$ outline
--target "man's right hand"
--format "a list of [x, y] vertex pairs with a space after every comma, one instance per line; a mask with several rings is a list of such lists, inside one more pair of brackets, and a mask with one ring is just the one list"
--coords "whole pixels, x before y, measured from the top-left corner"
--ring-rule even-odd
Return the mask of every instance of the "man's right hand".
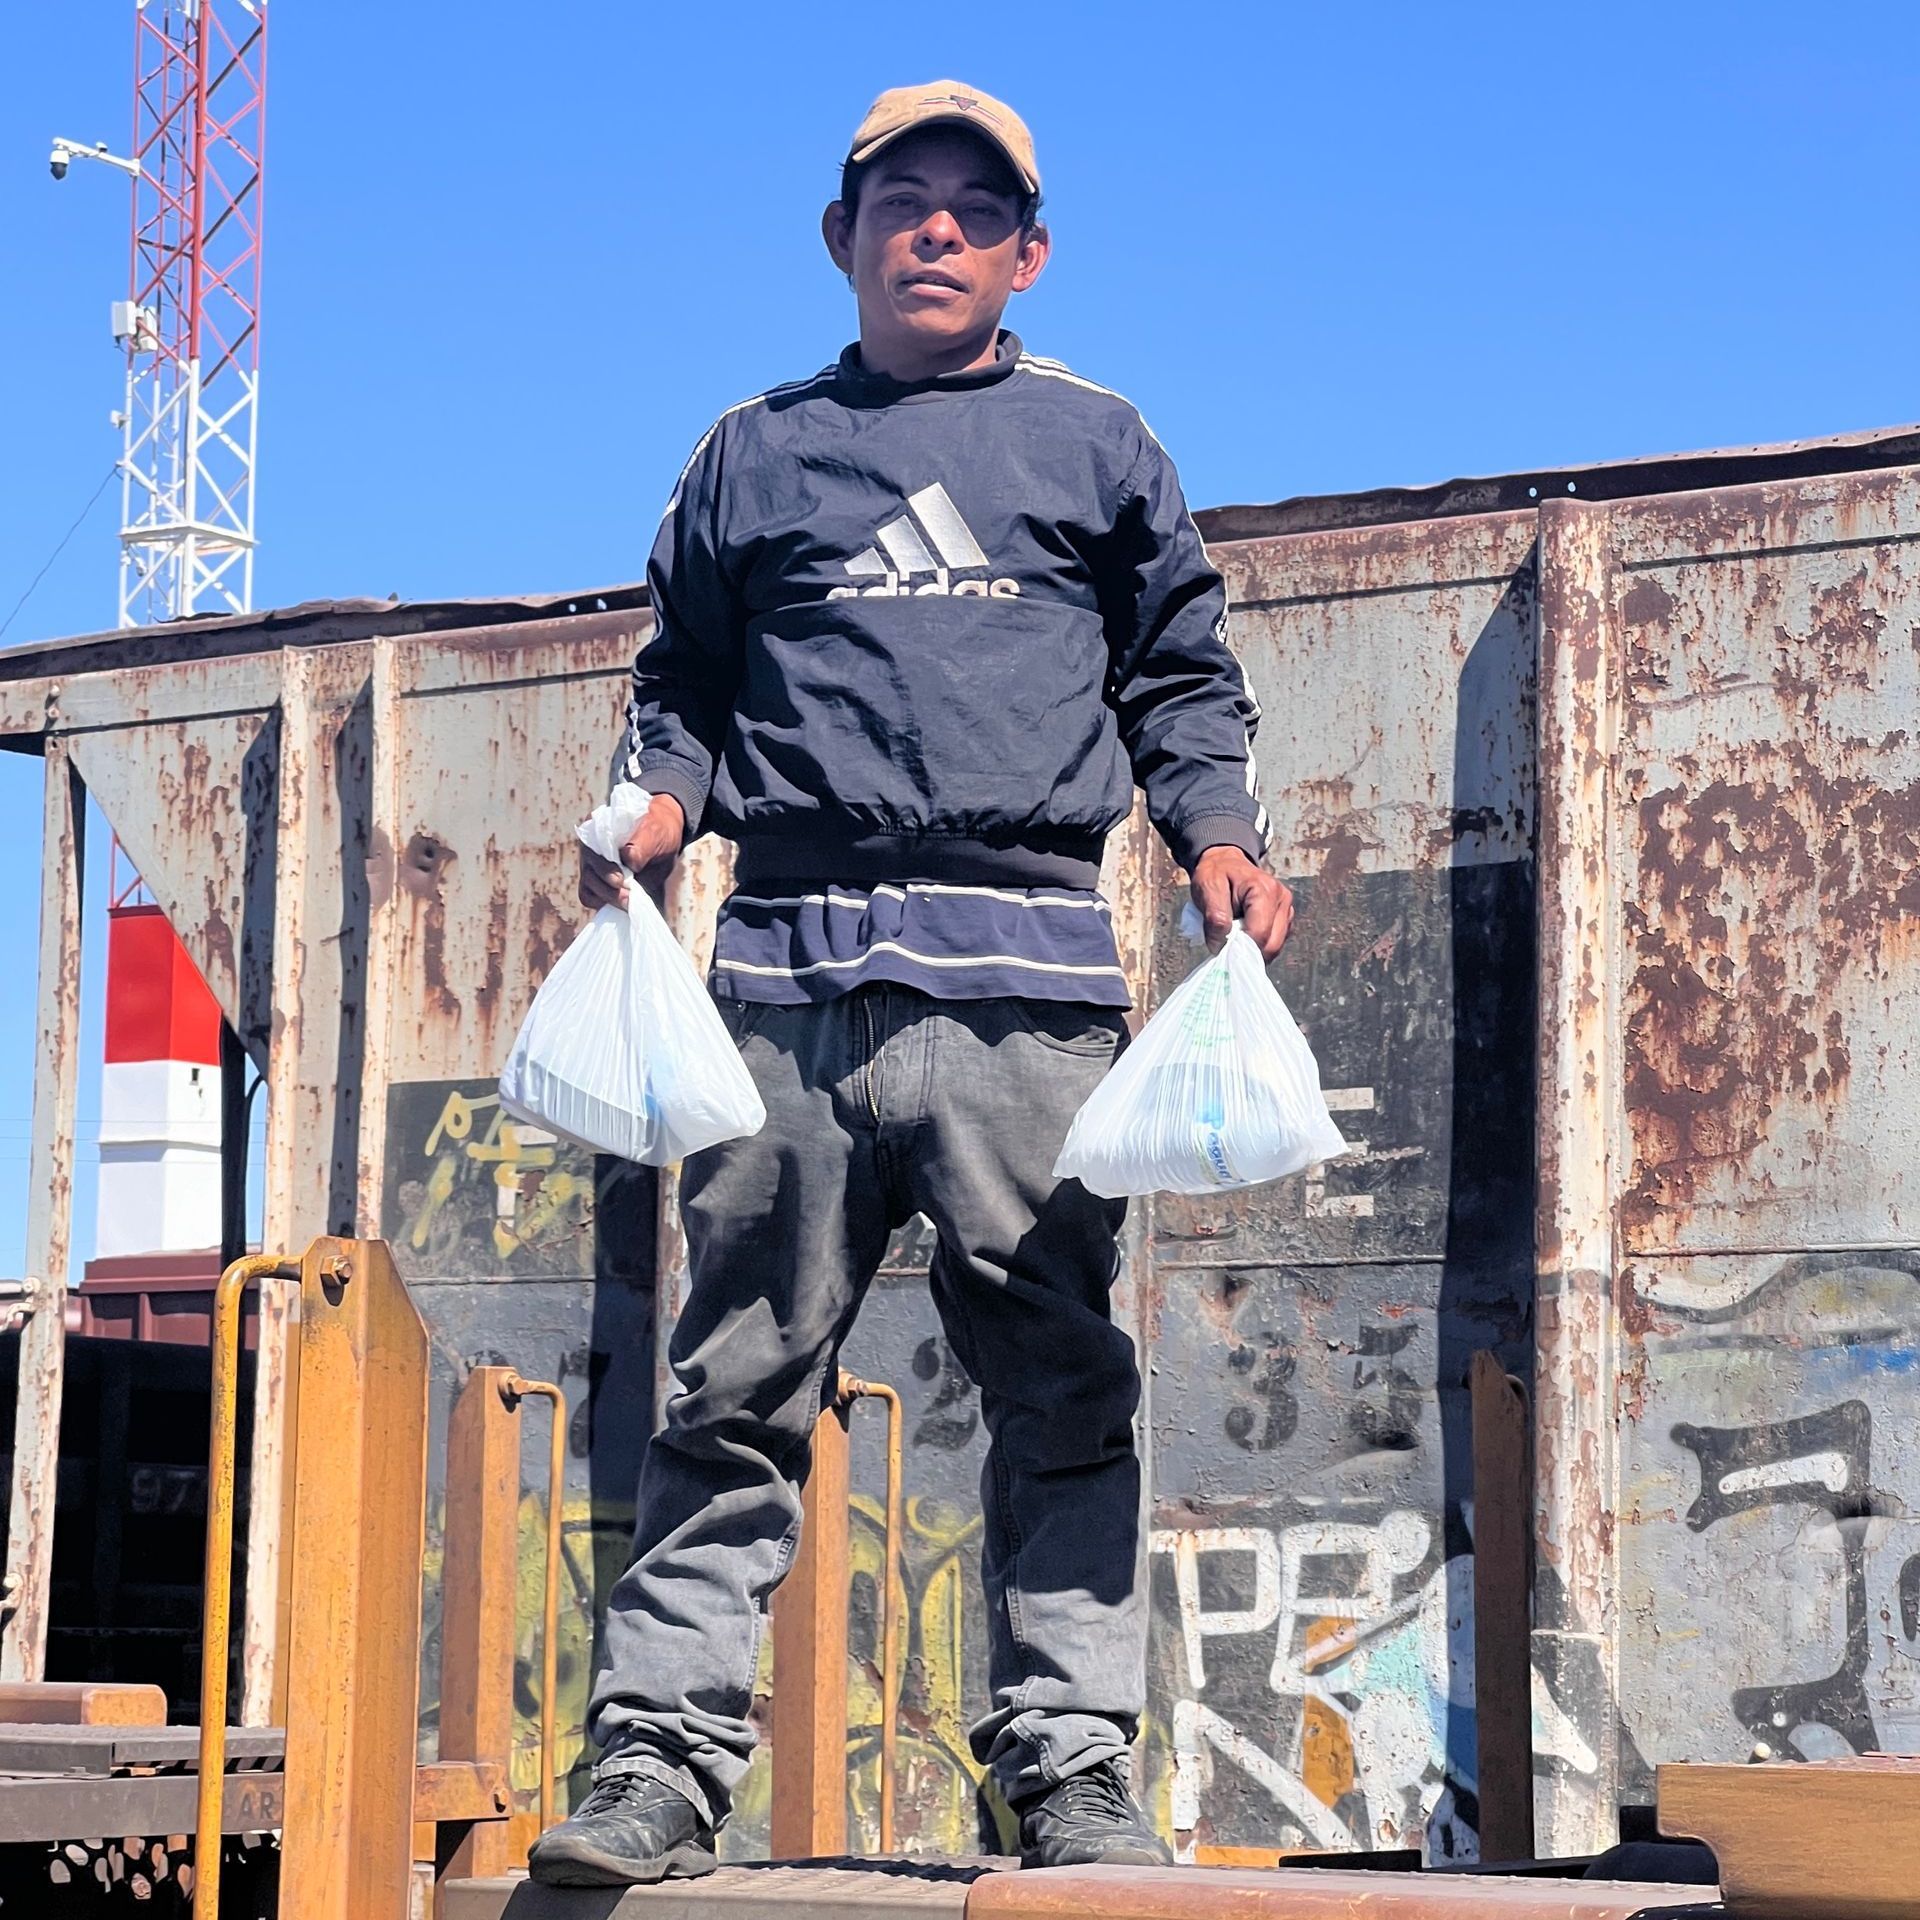
[[592, 911], [605, 906], [626, 907], [630, 874], [636, 877], [658, 904], [662, 898], [666, 880], [685, 840], [686, 820], [681, 804], [669, 795], [653, 795], [650, 806], [623, 849], [623, 867], [615, 868], [582, 843], [578, 893], [581, 903]]

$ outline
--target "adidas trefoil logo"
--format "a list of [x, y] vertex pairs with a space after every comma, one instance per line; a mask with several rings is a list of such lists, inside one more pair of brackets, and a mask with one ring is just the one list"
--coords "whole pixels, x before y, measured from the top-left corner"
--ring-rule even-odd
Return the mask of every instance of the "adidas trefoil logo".
[[1019, 597], [1019, 583], [1011, 578], [987, 578], [991, 564], [943, 486], [935, 483], [907, 497], [906, 512], [878, 528], [875, 543], [843, 563], [854, 584], [831, 587], [827, 598], [923, 596], [940, 595], [1006, 598]]

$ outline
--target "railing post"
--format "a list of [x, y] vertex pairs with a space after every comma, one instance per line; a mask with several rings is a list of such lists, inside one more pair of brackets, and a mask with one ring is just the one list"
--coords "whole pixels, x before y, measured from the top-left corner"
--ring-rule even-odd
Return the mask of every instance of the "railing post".
[[1473, 1475], [1473, 1546], [1474, 1652], [1480, 1857], [1484, 1862], [1521, 1861], [1534, 1856], [1530, 1630], [1532, 1493], [1529, 1460], [1529, 1409], [1523, 1385], [1506, 1371], [1495, 1353], [1475, 1352], [1470, 1369]]
[[[453, 1406], [449, 1423], [445, 1504], [439, 1746], [441, 1761], [510, 1761], [514, 1729], [515, 1612], [521, 1423], [507, 1387], [515, 1372], [504, 1365], [474, 1367]], [[459, 1838], [442, 1877], [491, 1877], [506, 1873], [516, 1864], [509, 1822], [476, 1822]]]
[[309, 1247], [303, 1263], [297, 1374], [286, 1766], [280, 1920], [368, 1920], [407, 1913], [412, 1866], [427, 1456], [428, 1344], [424, 1326], [382, 1242], [321, 1239]]
[[237, 1411], [244, 1293], [249, 1284], [275, 1276], [298, 1276], [301, 1267], [277, 1254], [246, 1254], [227, 1265], [215, 1289], [210, 1325], [211, 1393], [209, 1459], [204, 1562], [194, 1906], [195, 1920], [216, 1920], [219, 1914], [225, 1761], [231, 1640], [232, 1558], [236, 1496]]
[[808, 1858], [843, 1854], [846, 1848], [847, 1736], [848, 1696], [846, 1654], [849, 1577], [848, 1432], [844, 1407], [826, 1408], [816, 1426], [801, 1538], [793, 1566], [772, 1604], [775, 1711], [770, 1845], [774, 1858]]
[[545, 1398], [550, 1410], [548, 1497], [541, 1636], [542, 1671], [538, 1830], [544, 1833], [554, 1820], [558, 1713], [559, 1582], [563, 1545], [567, 1409], [563, 1392], [556, 1384], [529, 1380], [513, 1372], [506, 1389], [515, 1404], [527, 1397]]
[[866, 1382], [843, 1371], [839, 1376], [837, 1403], [850, 1417], [853, 1402], [864, 1397], [878, 1400], [886, 1411], [886, 1464], [885, 1539], [880, 1596], [882, 1631], [879, 1665], [880, 1681], [879, 1825], [878, 1850], [884, 1856], [894, 1848], [898, 1757], [898, 1708], [902, 1681], [901, 1656], [905, 1642], [906, 1604], [904, 1573], [904, 1415], [899, 1393], [890, 1386]]

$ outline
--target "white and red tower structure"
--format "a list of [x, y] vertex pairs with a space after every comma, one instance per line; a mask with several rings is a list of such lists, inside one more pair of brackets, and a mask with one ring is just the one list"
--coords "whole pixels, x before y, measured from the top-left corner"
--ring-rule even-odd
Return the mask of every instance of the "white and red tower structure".
[[265, 111], [267, 0], [137, 0], [134, 105], [134, 200], [130, 299], [115, 308], [115, 331], [127, 352], [119, 623], [128, 626], [252, 608]]
[[222, 1240], [221, 1009], [157, 904], [144, 891], [115, 848], [111, 872], [95, 1258], [216, 1250]]

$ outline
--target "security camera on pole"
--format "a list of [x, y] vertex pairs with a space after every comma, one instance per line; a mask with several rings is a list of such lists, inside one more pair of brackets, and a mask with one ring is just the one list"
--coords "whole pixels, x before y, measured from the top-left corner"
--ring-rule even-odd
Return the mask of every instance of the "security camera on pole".
[[136, 160], [112, 154], [104, 142], [87, 145], [57, 137], [53, 140], [49, 171], [54, 179], [61, 180], [67, 176], [70, 160], [77, 158], [99, 161], [138, 178], [142, 170]]
[[251, 609], [256, 465], [266, 0], [137, 0], [133, 152], [118, 156], [102, 144], [54, 138], [48, 164], [55, 180], [65, 180], [74, 162], [91, 161], [126, 173], [134, 186], [130, 298], [113, 305], [114, 337], [126, 353], [126, 402], [114, 419], [124, 434], [119, 617], [122, 627]]

